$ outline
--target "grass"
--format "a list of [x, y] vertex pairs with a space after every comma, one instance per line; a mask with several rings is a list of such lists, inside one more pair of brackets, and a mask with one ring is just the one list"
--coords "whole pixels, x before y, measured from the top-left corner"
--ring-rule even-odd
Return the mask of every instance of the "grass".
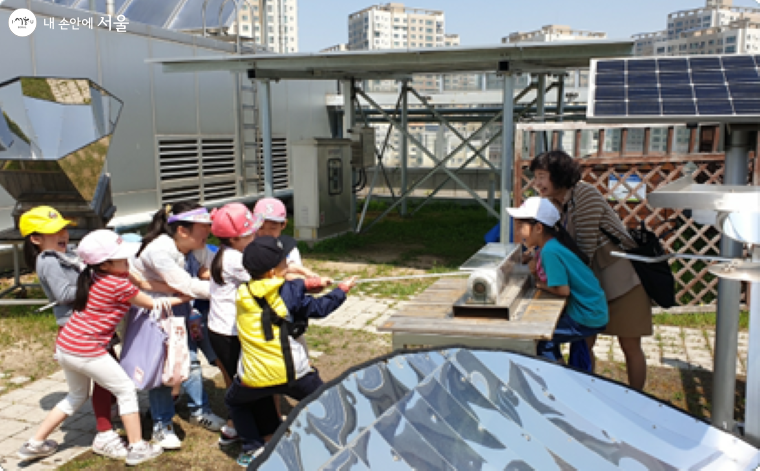
[[[664, 325], [698, 329], [714, 329], [716, 325], [716, 313], [689, 313], [685, 314], [657, 314], [653, 316], [653, 323], [656, 325]], [[740, 313], [739, 326], [741, 330], [748, 330], [749, 326], [749, 313], [745, 311]]]
[[9, 382], [13, 377], [24, 376], [35, 380], [49, 375], [58, 370], [58, 365], [52, 358], [58, 328], [55, 318], [49, 311], [44, 313], [36, 313], [35, 307], [23, 306], [1, 306], [0, 312], [0, 372], [9, 375], [0, 380], [0, 384], [8, 391], [24, 385], [15, 385]]

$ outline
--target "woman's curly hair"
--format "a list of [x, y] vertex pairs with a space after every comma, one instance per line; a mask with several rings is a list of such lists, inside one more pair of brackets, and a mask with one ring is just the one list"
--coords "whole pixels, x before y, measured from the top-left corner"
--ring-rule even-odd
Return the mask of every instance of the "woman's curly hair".
[[555, 187], [567, 189], [574, 187], [581, 179], [581, 170], [580, 166], [573, 158], [563, 151], [559, 150], [554, 150], [537, 155], [530, 163], [530, 171], [543, 170], [549, 172], [550, 180]]

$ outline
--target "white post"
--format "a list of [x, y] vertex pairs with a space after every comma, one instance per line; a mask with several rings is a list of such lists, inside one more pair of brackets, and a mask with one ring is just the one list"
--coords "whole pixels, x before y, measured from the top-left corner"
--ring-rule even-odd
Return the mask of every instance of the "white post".
[[[754, 281], [750, 286], [749, 341], [746, 366], [746, 395], [745, 418], [745, 437], [756, 446], [760, 445], [760, 341], [757, 337], [760, 333], [760, 283]], [[760, 246], [753, 246], [752, 262], [760, 262]]]
[[507, 244], [511, 241], [510, 218], [507, 211], [511, 204], [512, 180], [512, 168], [514, 156], [513, 140], [514, 134], [514, 100], [515, 78], [511, 72], [504, 75], [503, 92], [502, 142], [501, 157], [501, 221], [500, 240], [502, 244]]
[[261, 86], [259, 95], [261, 106], [260, 113], [262, 133], [261, 133], [263, 148], [264, 172], [264, 179], [265, 197], [274, 197], [273, 182], [272, 145], [272, 125], [271, 121], [272, 117], [271, 108], [271, 86], [269, 78], [258, 81]]

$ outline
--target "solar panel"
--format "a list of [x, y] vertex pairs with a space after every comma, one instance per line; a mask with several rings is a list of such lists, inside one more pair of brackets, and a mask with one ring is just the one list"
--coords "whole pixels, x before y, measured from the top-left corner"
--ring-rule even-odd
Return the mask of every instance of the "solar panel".
[[731, 54], [731, 55], [702, 56], [683, 58], [640, 58], [592, 60], [588, 118], [589, 122], [693, 121], [700, 118], [713, 121], [738, 122], [760, 122], [760, 56]]
[[299, 404], [250, 468], [265, 471], [367, 470], [542, 470], [585, 469], [601, 470], [624, 469], [752, 469], [760, 463], [760, 450], [675, 408], [612, 381], [532, 357], [510, 352], [452, 348], [441, 350], [403, 352], [373, 361], [345, 374]]

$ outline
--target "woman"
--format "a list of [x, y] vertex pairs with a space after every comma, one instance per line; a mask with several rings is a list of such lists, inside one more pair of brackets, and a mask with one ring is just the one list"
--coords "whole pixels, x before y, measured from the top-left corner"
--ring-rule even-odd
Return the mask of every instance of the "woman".
[[[574, 238], [578, 246], [591, 260], [591, 267], [605, 293], [609, 310], [609, 322], [604, 333], [617, 337], [626, 359], [629, 386], [642, 390], [646, 380], [646, 358], [641, 346], [641, 337], [652, 335], [652, 305], [630, 261], [612, 256], [609, 252], [636, 247], [622, 222], [602, 194], [593, 186], [581, 181], [580, 167], [569, 155], [561, 151], [552, 151], [536, 156], [531, 163], [530, 168], [534, 175], [534, 186], [544, 198], [549, 198], [557, 206], [562, 215], [561, 223]], [[621, 239], [622, 248], [614, 245], [601, 229]]]
[[[132, 267], [145, 279], [161, 281], [173, 288], [176, 292], [194, 298], [209, 299], [209, 281], [192, 277], [185, 269], [186, 257], [193, 251], [205, 250], [207, 239], [210, 233], [211, 220], [207, 210], [193, 202], [182, 202], [162, 209], [156, 213], [143, 240]], [[191, 363], [190, 378], [182, 384], [189, 398], [188, 404], [191, 414], [190, 422], [218, 432], [226, 422], [211, 411], [207, 394], [203, 389], [201, 370], [197, 355], [198, 346], [189, 338], [189, 347]], [[172, 421], [175, 414], [174, 402], [170, 387], [159, 387], [149, 391], [150, 408], [153, 421], [153, 439], [165, 449], [180, 449], [181, 443], [173, 429]], [[186, 303], [174, 309], [175, 316], [188, 316], [191, 312], [190, 306]], [[166, 296], [159, 293], [149, 293], [155, 297]]]

